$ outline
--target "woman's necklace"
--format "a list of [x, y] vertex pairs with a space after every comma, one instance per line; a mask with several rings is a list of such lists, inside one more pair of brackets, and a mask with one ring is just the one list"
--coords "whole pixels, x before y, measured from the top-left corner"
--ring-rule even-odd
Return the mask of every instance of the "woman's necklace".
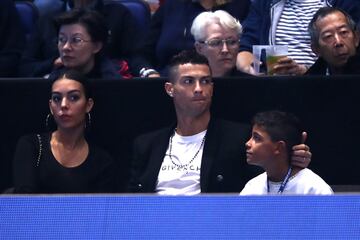
[[169, 149], [169, 156], [171, 160], [171, 161], [176, 167], [180, 168], [184, 168], [191, 164], [195, 159], [199, 153], [203, 146], [205, 141], [205, 139], [206, 133], [202, 139], [199, 149], [197, 151], [190, 161], [186, 164], [179, 164], [175, 163], [172, 157], [172, 143], [173, 137], [175, 134], [176, 128], [174, 131], [174, 135], [173, 133], [170, 138]]

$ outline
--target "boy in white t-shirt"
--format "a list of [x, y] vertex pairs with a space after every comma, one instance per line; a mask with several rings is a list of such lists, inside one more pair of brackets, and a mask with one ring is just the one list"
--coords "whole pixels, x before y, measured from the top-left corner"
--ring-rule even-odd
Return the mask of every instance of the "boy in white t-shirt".
[[333, 194], [331, 187], [320, 177], [308, 168], [302, 169], [291, 166], [289, 162], [292, 146], [300, 143], [302, 131], [299, 120], [293, 115], [288, 113], [277, 111], [268, 111], [256, 114], [253, 120], [253, 127], [251, 137], [246, 144], [247, 154], [247, 162], [252, 165], [256, 165], [263, 168], [265, 172], [250, 180], [245, 186], [240, 195], [285, 194]]

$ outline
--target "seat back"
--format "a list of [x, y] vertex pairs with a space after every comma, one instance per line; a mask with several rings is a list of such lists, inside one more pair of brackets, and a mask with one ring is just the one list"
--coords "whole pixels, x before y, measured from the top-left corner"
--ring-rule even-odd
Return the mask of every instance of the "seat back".
[[34, 29], [39, 16], [39, 13], [37, 8], [32, 2], [26, 1], [16, 1], [15, 4], [17, 10], [19, 14], [21, 24], [25, 33], [26, 39], [28, 40], [30, 35]]
[[128, 8], [136, 20], [140, 29], [144, 35], [146, 34], [149, 28], [150, 21], [151, 17], [151, 12], [148, 3], [142, 0], [109, 0], [104, 2], [108, 3], [106, 4], [114, 3], [121, 4]]

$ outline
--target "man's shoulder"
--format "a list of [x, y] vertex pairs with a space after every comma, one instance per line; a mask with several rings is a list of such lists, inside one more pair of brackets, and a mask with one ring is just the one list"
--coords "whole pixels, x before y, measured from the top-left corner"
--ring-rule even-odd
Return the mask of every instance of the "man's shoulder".
[[137, 152], [151, 151], [155, 149], [162, 148], [167, 145], [171, 132], [171, 128], [170, 127], [168, 128], [164, 128], [156, 130], [146, 133], [140, 135], [136, 137], [133, 143], [133, 147], [135, 148]]
[[323, 179], [317, 174], [311, 170], [307, 168], [305, 168], [300, 171], [296, 176], [295, 174], [296, 183], [298, 187], [302, 192], [302, 193], [309, 194], [332, 194], [333, 192], [330, 186], [326, 183], [324, 179]]
[[162, 136], [166, 136], [168, 135], [170, 131], [170, 127], [167, 127], [163, 128], [151, 131], [140, 135], [135, 138], [135, 141], [152, 141], [154, 139], [158, 138]]
[[310, 67], [305, 74], [308, 75], [326, 75], [326, 73], [328, 66], [326, 62], [323, 58], [319, 57], [315, 62], [314, 64], [310, 66]]
[[308, 182], [312, 184], [326, 183], [321, 177], [310, 169], [306, 168], [304, 168], [298, 173], [300, 181], [307, 182]]
[[261, 173], [248, 181], [248, 182], [249, 185], [253, 184], [257, 184], [262, 183], [265, 181], [267, 181], [267, 174], [268, 173], [265, 172]]
[[345, 64], [344, 72], [348, 74], [360, 74], [360, 47], [357, 47], [356, 52], [356, 54], [348, 59], [346, 66]]
[[245, 186], [240, 193], [240, 195], [259, 195], [264, 194], [263, 191], [264, 186], [266, 186], [267, 176], [266, 172], [264, 172], [251, 179], [247, 182]]

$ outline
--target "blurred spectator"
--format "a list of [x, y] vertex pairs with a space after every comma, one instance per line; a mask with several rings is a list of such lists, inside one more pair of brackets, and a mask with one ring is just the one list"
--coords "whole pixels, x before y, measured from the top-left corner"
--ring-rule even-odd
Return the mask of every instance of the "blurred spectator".
[[[95, 10], [102, 14], [105, 18], [109, 36], [108, 40], [105, 45], [106, 53], [110, 58], [120, 60], [127, 60], [130, 55], [131, 55], [137, 40], [137, 30], [134, 18], [126, 7], [120, 4], [105, 4], [104, 6], [103, 0], [64, 0], [64, 2], [61, 10], [58, 14], [68, 11], [74, 8], [86, 8]], [[54, 14], [43, 16], [39, 21], [38, 26], [33, 35], [22, 57], [20, 68], [20, 75], [27, 77], [42, 77], [48, 74], [53, 70], [62, 65], [57, 48], [57, 34], [54, 23]]]
[[162, 75], [167, 76], [166, 67], [171, 57], [182, 50], [191, 49], [194, 47], [194, 39], [190, 32], [191, 26], [194, 19], [199, 13], [206, 11], [225, 10], [241, 22], [246, 17], [250, 1], [248, 0], [214, 0], [210, 1], [200, 0], [196, 1], [188, 0], [171, 0], [163, 3], [152, 17], [149, 34], [143, 41], [136, 54], [132, 60], [130, 66], [133, 73], [145, 77], [159, 76], [158, 71]]
[[50, 0], [52, 1], [46, 0], [33, 0], [34, 5], [35, 4], [39, 11], [40, 16], [47, 15], [55, 14], [59, 12], [62, 8], [63, 4], [63, 0]]
[[318, 10], [309, 24], [309, 30], [312, 44], [311, 45], [313, 50], [319, 57], [313, 66], [312, 65], [306, 74], [321, 75], [348, 74], [360, 74], [360, 61], [359, 38], [359, 30], [356, 25], [356, 24], [348, 14], [340, 9], [336, 8], [326, 7]]
[[13, 1], [11, 0], [1, 0], [0, 3], [0, 61], [0, 77], [12, 77], [16, 75], [17, 68], [25, 43], [25, 35], [22, 29], [18, 14]]
[[275, 74], [282, 74], [297, 75], [304, 74], [308, 68], [315, 62], [316, 56], [312, 51], [310, 45], [310, 37], [307, 30], [308, 24], [315, 13], [320, 8], [326, 6], [335, 6], [345, 10], [358, 21], [360, 17], [360, 1], [346, 0], [312, 0], [308, 1], [298, 0], [254, 0], [251, 5], [249, 14], [243, 23], [244, 31], [241, 40], [240, 52], [237, 59], [237, 68], [243, 71], [254, 74], [252, 66], [253, 59], [252, 50], [252, 45], [288, 45], [289, 54], [287, 58], [282, 58], [278, 62], [274, 69]]
[[241, 72], [236, 69], [236, 59], [239, 48], [239, 39], [242, 32], [242, 26], [237, 20], [225, 11], [218, 10], [214, 12], [204, 12], [199, 14], [194, 20], [191, 28], [191, 32], [195, 40], [195, 45], [197, 52], [203, 55], [208, 59], [212, 74], [213, 77], [231, 76], [245, 76], [249, 74]]
[[103, 49], [107, 41], [108, 33], [104, 17], [96, 11], [78, 8], [64, 13], [59, 16], [55, 19], [58, 31], [58, 49], [61, 57], [54, 62], [60, 66], [50, 74], [50, 78], [55, 78], [65, 70], [68, 69], [74, 69], [84, 74], [89, 78], [121, 78], [118, 67], [105, 55]]

